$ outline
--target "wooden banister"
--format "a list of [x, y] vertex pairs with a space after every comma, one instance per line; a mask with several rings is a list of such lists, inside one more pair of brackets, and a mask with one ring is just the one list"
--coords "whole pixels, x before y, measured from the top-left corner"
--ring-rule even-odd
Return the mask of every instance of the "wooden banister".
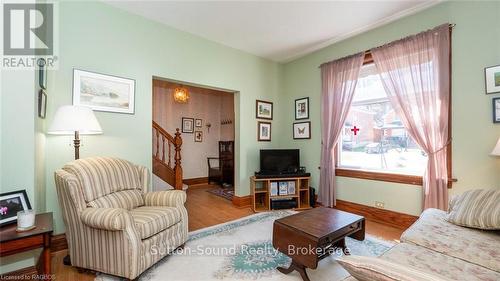
[[[181, 154], [182, 138], [178, 128], [176, 129], [175, 138], [154, 121], [152, 121], [153, 137], [153, 172], [158, 176], [174, 187], [176, 189], [182, 189], [182, 177]], [[172, 145], [174, 148], [174, 155], [172, 155]]]

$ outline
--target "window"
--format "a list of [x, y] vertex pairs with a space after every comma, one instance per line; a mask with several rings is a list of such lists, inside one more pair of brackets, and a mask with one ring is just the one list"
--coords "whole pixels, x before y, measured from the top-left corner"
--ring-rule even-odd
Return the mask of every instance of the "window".
[[[427, 162], [427, 156], [409, 135], [387, 96], [374, 64], [370, 63], [364, 65], [361, 70], [354, 97], [349, 114], [344, 124], [344, 128], [338, 143], [338, 162], [337, 176], [349, 176], [392, 181], [418, 184], [422, 181], [421, 177], [425, 170]], [[395, 177], [391, 175], [404, 175], [408, 178], [401, 177], [397, 180], [389, 180]], [[356, 175], [358, 171], [362, 173]]]

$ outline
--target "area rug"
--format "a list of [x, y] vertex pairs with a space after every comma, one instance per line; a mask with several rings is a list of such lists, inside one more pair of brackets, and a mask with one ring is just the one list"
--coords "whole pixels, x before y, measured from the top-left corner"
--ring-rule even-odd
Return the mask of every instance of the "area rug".
[[226, 188], [218, 187], [207, 190], [207, 192], [226, 199], [232, 201], [232, 200], [234, 196], [234, 188]]
[[[267, 281], [302, 280], [298, 272], [293, 272], [287, 275], [278, 272], [275, 268], [279, 266], [288, 266], [291, 261], [288, 257], [274, 250], [272, 246], [272, 226], [275, 219], [293, 214], [293, 211], [275, 211], [253, 215], [237, 220], [192, 232], [190, 234], [184, 250], [176, 252], [166, 257], [140, 276], [137, 280], [148, 281], [173, 280], [177, 281], [208, 280], [252, 280]], [[310, 280], [321, 281], [334, 281], [343, 279], [349, 275], [335, 260], [342, 253], [336, 253], [320, 261], [318, 268], [314, 270], [307, 269]], [[346, 242], [350, 252], [357, 255], [372, 256], [379, 256], [395, 244], [369, 236], [363, 241], [347, 238]], [[99, 281], [121, 280], [117, 277], [101, 274], [95, 279]]]

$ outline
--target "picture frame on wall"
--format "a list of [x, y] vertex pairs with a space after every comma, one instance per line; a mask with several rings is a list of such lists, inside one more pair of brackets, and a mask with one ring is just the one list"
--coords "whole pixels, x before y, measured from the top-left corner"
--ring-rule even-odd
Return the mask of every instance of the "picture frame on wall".
[[20, 211], [25, 211], [31, 209], [31, 205], [29, 199], [27, 195], [26, 190], [17, 190], [19, 191], [14, 191], [0, 194], [0, 224], [1, 226], [17, 222], [17, 213]]
[[194, 133], [194, 119], [192, 118], [182, 117], [182, 133]]
[[39, 87], [44, 90], [48, 89], [47, 88], [47, 78], [46, 61], [44, 58], [40, 58], [37, 60], [38, 68], [39, 66], [38, 73], [38, 79]]
[[195, 119], [195, 127], [200, 128], [201, 128], [203, 124], [203, 120], [201, 119]]
[[295, 101], [295, 120], [309, 119], [309, 98], [307, 97], [303, 98], [297, 99]]
[[45, 119], [46, 115], [47, 101], [47, 95], [45, 91], [46, 90], [40, 89], [38, 95], [38, 117]]
[[259, 119], [265, 119], [272, 120], [273, 118], [273, 103], [271, 102], [259, 100], [256, 100], [256, 118]]
[[498, 66], [493, 66], [485, 68], [485, 78], [486, 94], [500, 93], [500, 65], [496, 65]]
[[269, 122], [258, 122], [258, 141], [271, 141], [271, 123]]
[[96, 111], [132, 114], [135, 114], [135, 80], [132, 79], [86, 71], [77, 69], [73, 69], [73, 105], [86, 106], [91, 108]]
[[201, 131], [195, 131], [194, 137], [194, 141], [197, 142], [202, 142], [203, 140], [203, 132]]
[[500, 97], [497, 97], [492, 99], [493, 109], [493, 123], [500, 123]]
[[293, 123], [293, 139], [310, 139], [311, 137], [311, 122], [309, 121], [305, 122], [299, 122]]

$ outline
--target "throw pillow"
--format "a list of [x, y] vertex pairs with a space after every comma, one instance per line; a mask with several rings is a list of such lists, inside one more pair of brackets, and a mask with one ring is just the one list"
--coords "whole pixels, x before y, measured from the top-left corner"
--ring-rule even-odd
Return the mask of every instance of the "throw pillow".
[[500, 190], [486, 189], [479, 189], [467, 191], [455, 198], [453, 204], [451, 204], [446, 219], [451, 223], [461, 226], [486, 230], [495, 230], [500, 229]]

